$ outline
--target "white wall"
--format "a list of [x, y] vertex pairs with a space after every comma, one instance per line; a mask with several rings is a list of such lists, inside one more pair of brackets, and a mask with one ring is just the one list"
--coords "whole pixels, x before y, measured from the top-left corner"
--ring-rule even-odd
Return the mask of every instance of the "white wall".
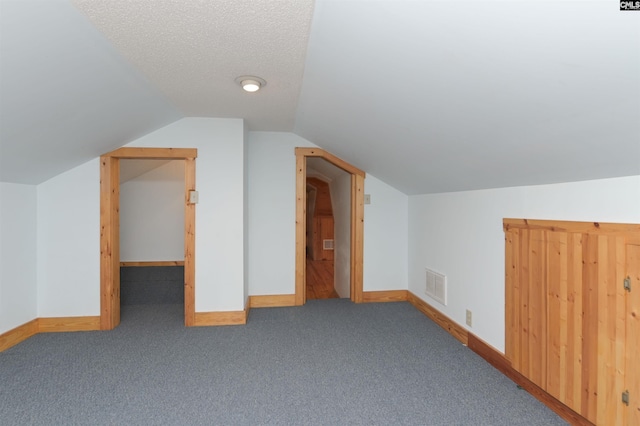
[[[245, 301], [244, 291], [243, 180], [244, 170], [243, 147], [243, 121], [238, 119], [187, 118], [178, 121], [132, 142], [127, 146], [152, 147], [198, 148], [196, 164], [196, 187], [200, 194], [200, 201], [196, 208], [196, 312], [243, 310]], [[94, 159], [38, 186], [38, 317], [99, 315], [99, 252], [99, 159]]]
[[157, 147], [198, 148], [196, 164], [196, 188], [199, 193], [199, 202], [196, 207], [196, 243], [195, 253], [196, 275], [195, 280], [196, 312], [225, 311], [237, 311], [245, 308], [244, 259], [244, 185], [244, 124], [242, 119], [185, 118], [128, 144], [132, 147]]
[[408, 196], [390, 186], [371, 175], [367, 175], [365, 182], [365, 194], [371, 195], [371, 204], [365, 205], [364, 220], [364, 291], [401, 290], [408, 288], [408, 265], [407, 261], [408, 251]]
[[38, 205], [37, 211], [38, 233], [37, 237], [38, 317], [75, 316], [88, 316], [99, 315], [100, 295], [99, 291], [100, 229], [100, 208], [99, 159], [94, 159], [38, 185], [37, 189]]
[[[249, 203], [251, 213], [249, 219], [249, 295], [295, 294], [295, 147], [316, 147], [313, 143], [292, 133], [264, 132], [249, 132]], [[407, 219], [408, 197], [368, 174], [365, 183], [365, 192], [372, 194], [372, 204], [365, 206], [364, 247], [364, 291], [407, 289]]]
[[334, 287], [339, 296], [343, 298], [350, 298], [350, 251], [351, 243], [350, 239], [351, 233], [351, 175], [345, 172], [333, 179], [330, 184], [334, 221]]
[[184, 201], [185, 197], [184, 166], [184, 160], [174, 160], [121, 184], [120, 189], [120, 261], [161, 261], [184, 260]]
[[[295, 146], [314, 147], [312, 143], [291, 133], [250, 132], [245, 149], [243, 120], [234, 119], [185, 118], [132, 142], [128, 146], [197, 148], [196, 187], [200, 194], [200, 201], [196, 208], [196, 312], [244, 310], [247, 295], [293, 294], [295, 290]], [[99, 315], [99, 159], [94, 159], [38, 186], [37, 241], [38, 317]], [[364, 291], [407, 288], [407, 196], [369, 175], [365, 181], [365, 190], [372, 195], [372, 204], [365, 207]]]
[[249, 132], [247, 124], [244, 122], [243, 135], [243, 203], [243, 273], [244, 277], [243, 288], [243, 295], [244, 305], [248, 307], [249, 289], [249, 216], [250, 212], [249, 197], [249, 169], [249, 155], [248, 151], [249, 141]]
[[0, 334], [19, 326], [37, 317], [37, 276], [36, 272], [37, 264], [36, 252], [37, 238], [37, 193], [36, 186], [7, 183], [0, 182]]
[[310, 142], [291, 133], [271, 132], [250, 132], [248, 142], [248, 189], [250, 211], [249, 222], [249, 295], [258, 295], [295, 294], [295, 190], [296, 168], [294, 147], [316, 147]]
[[[502, 228], [502, 218], [517, 218], [632, 223], [640, 223], [640, 176], [560, 184], [414, 196], [409, 197], [409, 290], [458, 323], [465, 326], [465, 309], [473, 311], [473, 333], [499, 350], [504, 352], [504, 236]], [[444, 307], [425, 295], [425, 266], [448, 275], [448, 306]]]

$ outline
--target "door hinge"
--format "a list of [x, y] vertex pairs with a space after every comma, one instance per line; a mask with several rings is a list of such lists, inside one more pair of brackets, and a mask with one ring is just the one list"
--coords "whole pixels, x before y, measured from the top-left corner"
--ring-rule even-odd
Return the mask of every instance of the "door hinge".
[[630, 292], [631, 290], [631, 279], [628, 275], [624, 280], [623, 285], [625, 290]]
[[630, 398], [629, 391], [627, 390], [622, 393], [622, 402], [626, 405], [628, 406], [629, 404], [629, 396]]

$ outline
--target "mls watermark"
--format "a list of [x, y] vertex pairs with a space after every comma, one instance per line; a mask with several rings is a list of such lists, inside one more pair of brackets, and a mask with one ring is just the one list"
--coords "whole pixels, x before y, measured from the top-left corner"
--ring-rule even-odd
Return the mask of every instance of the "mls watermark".
[[640, 1], [636, 0], [634, 1], [624, 0], [620, 0], [620, 10], [630, 11], [634, 10], [636, 11], [640, 11]]

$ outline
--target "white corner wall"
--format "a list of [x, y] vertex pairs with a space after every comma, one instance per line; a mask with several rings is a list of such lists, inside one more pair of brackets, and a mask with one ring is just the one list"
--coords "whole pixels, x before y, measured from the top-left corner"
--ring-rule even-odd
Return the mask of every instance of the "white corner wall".
[[408, 196], [371, 175], [367, 175], [365, 182], [365, 194], [371, 195], [371, 204], [366, 204], [364, 212], [364, 291], [403, 290], [408, 289], [408, 265], [407, 261], [408, 251]]
[[37, 276], [36, 272], [37, 264], [36, 252], [37, 240], [37, 191], [36, 186], [0, 182], [0, 334], [37, 318]]
[[[502, 227], [502, 218], [518, 218], [599, 222], [640, 223], [640, 176], [559, 184], [413, 196], [409, 197], [409, 290], [465, 328], [465, 309], [473, 311], [473, 326], [470, 331], [504, 353], [504, 235]], [[425, 270], [426, 266], [448, 276], [448, 306], [443, 306], [425, 295]]]
[[99, 315], [100, 290], [99, 286], [100, 234], [100, 198], [99, 159], [94, 159], [38, 185], [37, 190], [38, 203], [37, 214], [38, 231], [37, 236], [37, 243], [38, 317], [89, 316]]
[[248, 306], [249, 298], [249, 213], [250, 209], [249, 202], [249, 155], [248, 151], [249, 147], [249, 132], [247, 124], [244, 122], [243, 135], [243, 196], [243, 273], [244, 277], [243, 288], [243, 292], [244, 306]]
[[[318, 147], [307, 140], [291, 133], [267, 132], [249, 132], [249, 203], [250, 207], [249, 226], [249, 295], [294, 294], [295, 288], [295, 147]], [[368, 174], [365, 180], [365, 192], [372, 194], [372, 204], [365, 206], [364, 247], [364, 291], [404, 289], [408, 288], [407, 252], [408, 230], [408, 197]]]
[[120, 189], [120, 261], [184, 261], [184, 201], [185, 193], [184, 160], [174, 160], [121, 184]]
[[244, 123], [242, 119], [185, 118], [134, 141], [127, 145], [133, 147], [158, 147], [195, 148], [199, 151], [196, 163], [196, 189], [199, 193], [199, 202], [196, 207], [196, 240], [195, 256], [196, 272], [195, 283], [196, 312], [236, 311], [245, 309], [244, 244], [244, 177], [245, 173], [244, 150]]

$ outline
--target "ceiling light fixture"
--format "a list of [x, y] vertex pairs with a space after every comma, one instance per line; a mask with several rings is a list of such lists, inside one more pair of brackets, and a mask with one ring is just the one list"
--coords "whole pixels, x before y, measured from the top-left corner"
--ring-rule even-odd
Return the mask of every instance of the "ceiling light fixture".
[[245, 91], [250, 92], [255, 92], [266, 85], [266, 81], [258, 77], [254, 76], [240, 76], [235, 80]]

